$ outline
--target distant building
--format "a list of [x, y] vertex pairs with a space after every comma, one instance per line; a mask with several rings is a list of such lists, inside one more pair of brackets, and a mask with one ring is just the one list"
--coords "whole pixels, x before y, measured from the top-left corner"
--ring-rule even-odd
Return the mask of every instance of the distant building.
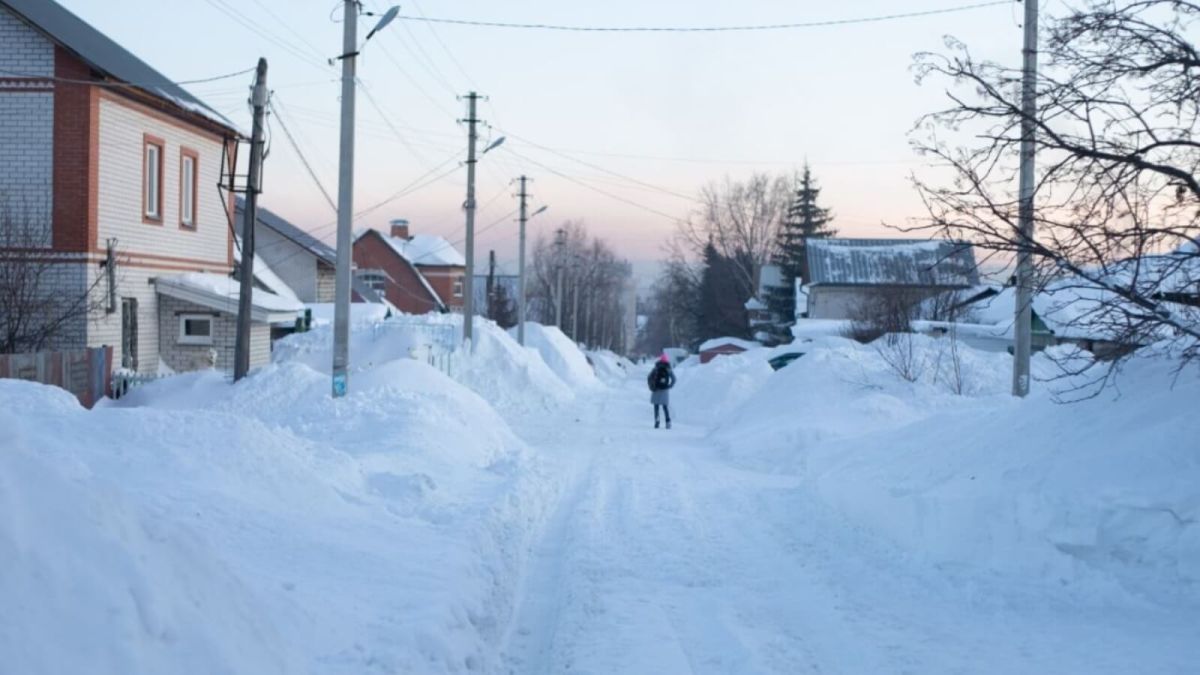
[[388, 234], [372, 229], [366, 230], [357, 237], [353, 245], [353, 258], [357, 269], [356, 276], [358, 280], [383, 295], [387, 301], [403, 312], [417, 314], [434, 311], [439, 312], [462, 311], [464, 303], [465, 273], [465, 258], [452, 244], [441, 237], [433, 235], [411, 235], [407, 220], [392, 220]]
[[874, 298], [889, 291], [902, 290], [918, 298], [929, 297], [948, 291], [957, 291], [977, 286], [979, 279], [972, 247], [969, 243], [941, 240], [862, 239], [818, 238], [806, 240], [806, 254], [811, 278], [807, 284], [807, 317], [814, 319], [851, 319], [858, 309]]
[[701, 364], [705, 364], [722, 355], [730, 355], [744, 352], [750, 349], [760, 347], [759, 343], [743, 339], [731, 337], [722, 337], [708, 340], [699, 345], [698, 351]]

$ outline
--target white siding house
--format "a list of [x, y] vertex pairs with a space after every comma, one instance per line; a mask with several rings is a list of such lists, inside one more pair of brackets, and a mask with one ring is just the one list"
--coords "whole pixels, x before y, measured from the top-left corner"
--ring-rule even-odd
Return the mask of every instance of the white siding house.
[[[218, 192], [224, 159], [235, 154], [241, 134], [231, 122], [52, 0], [0, 0], [0, 193], [0, 201], [42, 227], [39, 258], [55, 260], [54, 284], [44, 289], [65, 304], [84, 302], [87, 315], [59, 335], [53, 347], [113, 346], [115, 366], [151, 373], [180, 345], [181, 332], [171, 328], [190, 324], [195, 330], [217, 330], [218, 324], [184, 323], [183, 315], [196, 310], [228, 317], [234, 307], [197, 305], [181, 308], [163, 300], [162, 282], [181, 275], [204, 274], [226, 279], [234, 270], [233, 240], [229, 225], [233, 204], [231, 196]], [[269, 357], [266, 344], [256, 350], [252, 363], [263, 364]], [[0, 256], [23, 255], [0, 242]]]

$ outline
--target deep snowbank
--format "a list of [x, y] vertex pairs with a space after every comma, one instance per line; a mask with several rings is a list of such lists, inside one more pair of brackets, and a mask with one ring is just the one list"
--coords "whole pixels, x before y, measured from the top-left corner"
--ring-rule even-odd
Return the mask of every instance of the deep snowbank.
[[160, 673], [290, 673], [304, 667], [296, 649], [284, 645], [258, 594], [234, 576], [187, 524], [168, 524], [128, 504], [118, 485], [96, 476], [84, 460], [46, 455], [46, 436], [36, 422], [53, 414], [60, 428], [69, 429], [82, 423], [86, 414], [71, 395], [58, 389], [0, 379], [0, 413], [0, 599], [0, 670], [32, 674], [153, 672]]
[[[196, 373], [151, 383], [120, 402], [85, 412], [63, 393], [21, 382], [0, 382], [0, 410], [8, 410], [29, 457], [4, 463], [24, 484], [0, 483], [0, 499], [22, 504], [0, 515], [0, 569], [13, 558], [7, 552], [45, 545], [0, 582], [24, 583], [48, 557], [62, 558], [26, 592], [5, 596], [0, 626], [44, 618], [35, 628], [0, 632], [0, 663], [46, 662], [48, 672], [128, 673], [295, 672], [453, 672], [497, 669], [499, 632], [509, 616], [522, 561], [550, 490], [505, 422], [479, 395], [423, 363], [403, 357], [357, 372], [347, 398], [331, 400], [328, 376], [298, 362], [275, 364], [232, 386], [214, 373]], [[61, 467], [90, 478], [72, 494], [37, 476], [38, 465]], [[105, 612], [131, 597], [137, 622], [102, 623]], [[82, 662], [56, 653], [82, 639], [100, 656]], [[72, 620], [75, 600], [90, 605]], [[32, 639], [9, 644], [5, 639], [25, 635]], [[23, 606], [42, 601], [34, 614]]]
[[620, 384], [637, 371], [634, 363], [628, 359], [608, 350], [592, 350], [586, 352], [586, 356], [592, 365], [595, 372], [596, 377], [606, 384]]
[[[462, 317], [458, 315], [431, 315], [416, 316], [403, 315], [384, 321], [352, 325], [350, 342], [351, 372], [350, 389], [356, 386], [355, 372], [369, 370], [380, 364], [400, 359], [423, 358], [435, 362], [453, 378], [482, 396], [494, 407], [504, 411], [527, 412], [556, 407], [574, 399], [574, 391], [547, 364], [535, 350], [523, 348], [507, 333], [492, 322], [477, 316], [474, 325], [474, 346], [470, 352], [457, 348], [461, 340]], [[276, 344], [273, 359], [276, 363], [302, 363], [319, 372], [330, 373], [332, 360], [332, 326], [320, 326], [307, 333], [292, 335]]]
[[[895, 353], [832, 338], [772, 376], [722, 419], [714, 433], [730, 462], [760, 470], [805, 475], [815, 492], [853, 521], [886, 535], [912, 555], [932, 563], [978, 566], [1056, 584], [1075, 584], [1085, 589], [1119, 580], [1125, 588], [1166, 601], [1200, 602], [1200, 456], [1200, 420], [1187, 406], [1200, 397], [1200, 374], [1187, 370], [1173, 387], [1171, 363], [1143, 357], [1129, 363], [1117, 389], [1076, 404], [1056, 404], [1046, 383], [1025, 401], [1009, 397], [1011, 359], [1008, 355], [962, 349], [957, 378], [943, 341], [914, 336], [912, 353], [920, 375], [912, 383], [896, 374]], [[702, 388], [717, 390], [721, 367], [732, 368], [725, 385], [736, 390], [742, 372], [732, 361], [695, 368], [697, 379], [709, 366]], [[1054, 373], [1054, 366], [1041, 356], [1035, 362], [1035, 375]]]
[[984, 407], [941, 410], [918, 425], [827, 446], [814, 455], [811, 467], [822, 496], [845, 512], [891, 537], [919, 556], [937, 562], [980, 564], [999, 570], [1089, 589], [1116, 578], [1128, 589], [1163, 602], [1200, 603], [1200, 454], [1200, 421], [1190, 408], [1200, 397], [1200, 372], [1186, 371], [1173, 389], [1172, 364], [1150, 360], [1131, 362], [1120, 382], [1120, 391], [1072, 404], [1055, 404], [1043, 389], [1022, 402], [1000, 397]]
[[[526, 346], [536, 351], [555, 374], [570, 387], [576, 389], [593, 387], [598, 383], [595, 373], [587, 358], [574, 342], [564, 334], [559, 328], [531, 322], [526, 322], [525, 327]], [[510, 335], [515, 335], [517, 328], [509, 329]]]
[[672, 414], [675, 418], [702, 425], [712, 424], [721, 419], [723, 415], [741, 405], [769, 380], [773, 372], [767, 361], [756, 351], [718, 357], [706, 364], [686, 363], [676, 369], [677, 385], [671, 393]]

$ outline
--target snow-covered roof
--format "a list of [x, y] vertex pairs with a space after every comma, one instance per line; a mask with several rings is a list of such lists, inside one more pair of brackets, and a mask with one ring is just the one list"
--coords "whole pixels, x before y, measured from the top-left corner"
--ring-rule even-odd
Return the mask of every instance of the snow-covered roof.
[[806, 240], [805, 247], [812, 285], [905, 286], [960, 288], [976, 285], [979, 281], [972, 245], [968, 243], [942, 240], [869, 239], [848, 239], [819, 238]]
[[[184, 273], [186, 274], [158, 276], [153, 279], [158, 293], [203, 306], [228, 314], [237, 314], [241, 283], [231, 277], [212, 273]], [[304, 310], [304, 305], [298, 301], [282, 297], [266, 291], [257, 290], [252, 293], [252, 320], [257, 322], [276, 323], [294, 320], [298, 314]]]
[[[254, 265], [253, 276], [259, 283], [272, 293], [286, 299], [301, 302], [294, 292], [271, 268], [256, 252], [254, 256]], [[242, 257], [240, 245], [235, 245], [233, 253], [235, 261], [240, 265]]]
[[[1109, 291], [1081, 285], [1076, 281], [1063, 280], [1048, 285], [1046, 289], [1033, 294], [1031, 308], [1036, 315], [1056, 337], [1071, 339], [1104, 339], [1111, 336], [1112, 329], [1099, 320], [1099, 313], [1103, 307], [1115, 301]], [[1015, 288], [1010, 286], [999, 289], [995, 295], [984, 298], [969, 306], [975, 312], [974, 322], [995, 327], [997, 336], [1011, 337], [1015, 316]]]
[[[331, 265], [336, 265], [336, 252], [334, 248], [309, 233], [260, 205], [257, 208], [256, 223], [274, 231], [280, 235], [312, 253], [315, 257]], [[238, 195], [235, 207], [239, 224], [244, 216], [244, 198]]]
[[233, 122], [157, 71], [117, 43], [69, 11], [53, 0], [3, 0], [3, 4], [67, 50], [75, 54], [97, 71], [168, 102], [183, 110], [200, 116], [233, 132], [244, 135]]
[[418, 266], [453, 266], [464, 267], [466, 263], [462, 254], [449, 242], [440, 236], [424, 234], [415, 235], [407, 239], [392, 236], [380, 233], [384, 240], [399, 254]]
[[699, 351], [704, 351], [723, 346], [733, 346], [738, 347], [744, 350], [748, 350], [760, 347], [759, 343], [749, 340], [733, 337], [718, 337], [703, 342], [699, 347]]

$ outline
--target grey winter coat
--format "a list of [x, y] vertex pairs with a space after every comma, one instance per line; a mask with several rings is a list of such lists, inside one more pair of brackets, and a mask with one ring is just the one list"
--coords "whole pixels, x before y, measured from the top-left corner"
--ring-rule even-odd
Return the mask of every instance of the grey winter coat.
[[669, 390], [676, 384], [676, 378], [669, 365], [659, 362], [648, 375], [647, 382], [651, 392], [651, 404], [656, 405], [668, 406], [669, 402]]

